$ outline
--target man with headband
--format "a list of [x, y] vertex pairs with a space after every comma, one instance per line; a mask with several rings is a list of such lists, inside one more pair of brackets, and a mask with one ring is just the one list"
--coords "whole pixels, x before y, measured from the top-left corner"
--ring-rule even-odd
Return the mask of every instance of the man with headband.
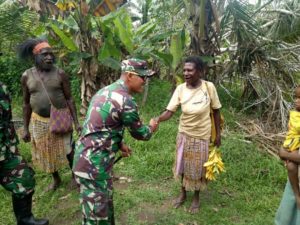
[[[23, 107], [24, 129], [23, 140], [26, 142], [32, 141], [32, 159], [34, 166], [38, 168], [44, 172], [51, 173], [53, 178], [53, 183], [45, 190], [55, 190], [61, 183], [61, 179], [57, 171], [69, 163], [70, 167], [72, 166], [73, 157], [72, 144], [72, 132], [60, 135], [51, 133], [49, 129], [49, 124], [51, 104], [56, 108], [60, 109], [68, 107], [72, 116], [76, 130], [80, 133], [80, 128], [77, 117], [75, 105], [71, 96], [70, 83], [68, 77], [64, 71], [54, 66], [55, 58], [50, 45], [45, 40], [37, 39], [30, 39], [19, 46], [18, 50], [19, 56], [23, 59], [34, 59], [35, 66], [25, 71], [22, 76], [21, 80], [23, 92]], [[30, 119], [32, 124], [32, 134], [29, 130], [29, 125]]]
[[121, 149], [123, 157], [129, 156], [131, 151], [123, 142], [124, 128], [127, 127], [131, 136], [138, 140], [149, 140], [157, 127], [156, 121], [152, 119], [148, 126], [143, 124], [139, 116], [137, 105], [131, 94], [142, 92], [146, 79], [155, 73], [147, 69], [147, 65], [145, 61], [137, 59], [129, 59], [122, 61], [122, 71], [120, 79], [98, 91], [92, 98], [86, 117], [81, 135], [76, 145], [75, 152], [73, 170], [77, 181], [80, 186], [80, 200], [83, 217], [82, 225], [115, 225], [114, 221], [112, 172], [116, 153]]
[[31, 211], [32, 205], [32, 196], [34, 192], [35, 180], [33, 171], [22, 158], [20, 154], [17, 146], [19, 142], [14, 127], [12, 120], [11, 104], [11, 100], [6, 86], [0, 82], [0, 183], [4, 188], [12, 193], [13, 208], [17, 221], [18, 225], [48, 225], [48, 220], [42, 219], [35, 219]]

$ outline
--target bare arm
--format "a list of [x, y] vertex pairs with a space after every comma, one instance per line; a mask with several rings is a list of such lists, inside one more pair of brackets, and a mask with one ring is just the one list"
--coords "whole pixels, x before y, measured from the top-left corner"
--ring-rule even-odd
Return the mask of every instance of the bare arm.
[[221, 140], [220, 125], [220, 110], [218, 109], [213, 109], [213, 115], [215, 124], [216, 132], [216, 137], [215, 144], [218, 148], [221, 144]]
[[300, 165], [300, 155], [298, 151], [294, 151], [290, 152], [286, 150], [283, 148], [281, 148], [278, 153], [281, 159], [284, 160], [288, 160]]
[[68, 77], [64, 72], [65, 71], [59, 70], [60, 75], [62, 79], [63, 92], [66, 99], [66, 101], [70, 110], [72, 118], [73, 118], [76, 131], [79, 132], [81, 131], [81, 128], [78, 121], [76, 110], [76, 106], [72, 97], [71, 92], [70, 83]]
[[173, 116], [174, 112], [167, 110], [165, 110], [160, 116], [156, 118], [156, 119], [158, 123], [161, 122], [168, 120]]
[[23, 95], [23, 115], [24, 127], [24, 131], [22, 139], [25, 141], [23, 142], [29, 142], [31, 138], [30, 139], [29, 125], [31, 117], [32, 109], [30, 103], [30, 94], [27, 85], [27, 77], [23, 76], [22, 75], [21, 82], [22, 89]]

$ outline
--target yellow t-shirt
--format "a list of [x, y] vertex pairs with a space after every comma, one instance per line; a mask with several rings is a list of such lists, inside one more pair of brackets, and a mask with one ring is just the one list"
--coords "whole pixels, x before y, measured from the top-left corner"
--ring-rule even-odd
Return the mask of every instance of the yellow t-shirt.
[[175, 112], [180, 104], [182, 112], [180, 119], [179, 128], [179, 132], [182, 132], [192, 137], [199, 138], [199, 139], [208, 140], [210, 139], [211, 131], [210, 106], [214, 109], [218, 109], [222, 107], [215, 87], [213, 83], [206, 81], [202, 80], [201, 86], [195, 89], [191, 89], [187, 88], [186, 83], [179, 85], [174, 92], [172, 97], [166, 109], [173, 112]]
[[288, 127], [288, 131], [287, 135], [283, 144], [283, 147], [288, 149], [290, 151], [294, 151], [299, 149], [300, 147], [300, 112], [296, 111], [290, 111], [290, 115]]

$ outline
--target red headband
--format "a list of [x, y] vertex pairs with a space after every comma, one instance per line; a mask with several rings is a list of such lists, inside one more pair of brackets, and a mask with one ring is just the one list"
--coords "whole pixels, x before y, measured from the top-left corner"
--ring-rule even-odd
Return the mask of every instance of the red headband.
[[34, 47], [33, 52], [34, 56], [35, 55], [39, 54], [42, 49], [47, 48], [51, 48], [51, 46], [47, 43], [49, 42], [42, 42], [38, 44]]

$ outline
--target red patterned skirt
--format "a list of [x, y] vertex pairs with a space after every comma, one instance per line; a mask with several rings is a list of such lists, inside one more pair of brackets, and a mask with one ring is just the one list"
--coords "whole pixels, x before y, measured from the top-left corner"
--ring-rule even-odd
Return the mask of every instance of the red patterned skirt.
[[191, 137], [183, 133], [178, 133], [177, 137], [176, 146], [177, 150], [176, 151], [176, 156], [173, 170], [175, 178], [181, 179], [183, 175], [183, 186], [187, 191], [204, 190], [206, 187], [207, 180], [206, 182], [205, 176], [206, 170], [203, 166], [208, 159], [209, 147], [209, 140], [203, 140]]

